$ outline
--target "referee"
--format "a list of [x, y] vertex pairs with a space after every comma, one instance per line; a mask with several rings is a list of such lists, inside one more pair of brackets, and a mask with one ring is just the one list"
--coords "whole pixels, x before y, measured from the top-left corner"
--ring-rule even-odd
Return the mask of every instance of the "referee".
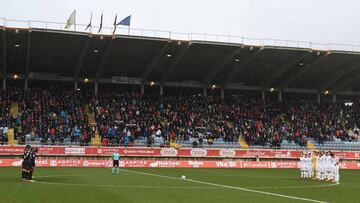
[[118, 152], [114, 152], [112, 155], [113, 163], [112, 172], [113, 176], [115, 172], [115, 166], [117, 170], [117, 174], [119, 174], [119, 164], [120, 154]]

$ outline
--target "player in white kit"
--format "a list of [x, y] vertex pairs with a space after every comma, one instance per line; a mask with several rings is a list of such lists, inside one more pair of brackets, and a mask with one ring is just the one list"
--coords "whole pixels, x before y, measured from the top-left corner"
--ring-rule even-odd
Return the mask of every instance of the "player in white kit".
[[330, 181], [331, 180], [332, 172], [332, 164], [330, 152], [331, 154], [330, 150], [329, 152], [326, 152], [325, 165], [325, 170], [326, 168], [325, 174], [326, 172], [326, 176], [325, 180], [327, 181]]
[[326, 178], [325, 173], [325, 162], [326, 156], [324, 152], [322, 151], [320, 154], [320, 156], [318, 162], [320, 163], [318, 163], [320, 175], [320, 180], [324, 180]]
[[336, 154], [332, 153], [331, 152], [331, 156], [332, 170], [332, 181], [335, 182], [339, 182], [339, 158], [334, 155]]
[[311, 153], [308, 153], [305, 162], [306, 160], [306, 168], [305, 177], [307, 178], [311, 178], [312, 176], [312, 169], [313, 171], [312, 162]]
[[305, 177], [305, 169], [304, 164], [305, 166], [304, 162], [305, 164], [305, 154], [303, 154], [300, 158], [299, 164], [300, 170], [300, 177], [303, 178]]

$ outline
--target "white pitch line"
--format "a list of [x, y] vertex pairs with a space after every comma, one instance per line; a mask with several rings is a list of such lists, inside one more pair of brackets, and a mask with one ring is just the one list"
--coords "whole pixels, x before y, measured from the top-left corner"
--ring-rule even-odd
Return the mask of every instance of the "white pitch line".
[[328, 203], [328, 202], [312, 199], [300, 197], [293, 196], [280, 194], [276, 193], [267, 192], [258, 190], [249, 189], [241, 187], [230, 186], [221, 184], [212, 183], [208, 182], [200, 181], [189, 179], [182, 179], [174, 177], [154, 174], [142, 172], [129, 170], [123, 169], [123, 171], [124, 171], [141, 174], [151, 176], [159, 177], [163, 178], [180, 180], [184, 180], [197, 183], [203, 184], [220, 187], [225, 188], [240, 190], [250, 192], [274, 196], [285, 198], [298, 200], [310, 202], [324, 203]]

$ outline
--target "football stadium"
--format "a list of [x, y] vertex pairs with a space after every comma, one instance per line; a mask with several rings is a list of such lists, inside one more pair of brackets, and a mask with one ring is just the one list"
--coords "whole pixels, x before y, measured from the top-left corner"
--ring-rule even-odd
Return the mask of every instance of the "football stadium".
[[136, 15], [114, 15], [112, 20], [104, 21], [105, 12], [89, 15], [89, 21], [82, 24], [76, 20], [79, 13], [74, 9], [63, 22], [53, 22], [50, 18], [42, 20], [0, 18], [0, 136], [0, 202], [168, 202], [279, 202], [360, 203], [360, 73], [360, 45], [243, 37], [244, 36], [178, 32], [132, 28], [131, 24]]

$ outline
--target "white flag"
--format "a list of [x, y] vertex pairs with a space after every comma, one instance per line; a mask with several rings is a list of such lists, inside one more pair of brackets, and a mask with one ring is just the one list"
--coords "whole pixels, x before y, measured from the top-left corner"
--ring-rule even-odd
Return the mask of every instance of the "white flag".
[[66, 25], [65, 24], [65, 29], [69, 29], [71, 26], [71, 25], [75, 25], [76, 21], [76, 11], [75, 9], [68, 19]]

